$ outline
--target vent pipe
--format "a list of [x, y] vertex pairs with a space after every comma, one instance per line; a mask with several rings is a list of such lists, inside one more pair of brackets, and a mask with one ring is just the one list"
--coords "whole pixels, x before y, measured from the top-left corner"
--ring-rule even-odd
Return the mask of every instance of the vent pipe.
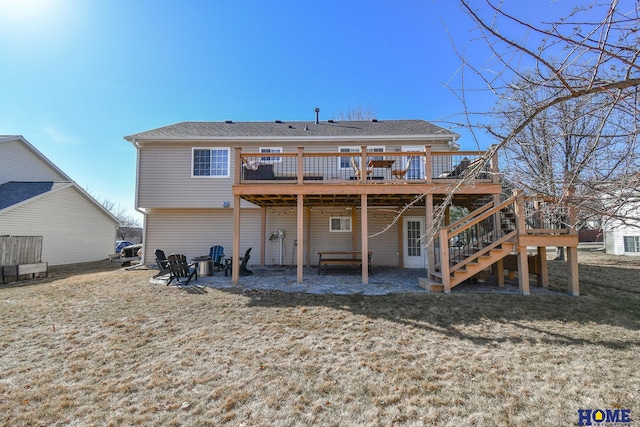
[[315, 123], [316, 125], [319, 124], [319, 113], [320, 109], [317, 107], [314, 109], [315, 113]]

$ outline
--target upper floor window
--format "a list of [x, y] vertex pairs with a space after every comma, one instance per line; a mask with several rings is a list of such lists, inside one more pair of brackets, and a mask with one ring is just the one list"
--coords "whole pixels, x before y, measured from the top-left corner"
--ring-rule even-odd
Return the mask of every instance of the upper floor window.
[[[360, 154], [352, 156], [342, 156], [339, 159], [339, 169], [352, 169], [352, 157], [355, 164], [360, 169]], [[350, 146], [352, 147], [339, 147], [338, 150], [341, 153], [361, 153], [361, 147]], [[385, 150], [385, 146], [367, 146], [367, 152], [383, 153]], [[368, 156], [368, 160], [382, 160], [384, 156]]]
[[[282, 153], [282, 147], [260, 147], [259, 150], [260, 153]], [[280, 162], [282, 161], [282, 158], [278, 156], [265, 156], [261, 157], [261, 162], [271, 163]]]
[[193, 148], [192, 167], [192, 176], [197, 177], [229, 177], [230, 163], [230, 148], [207, 148], [205, 149]]

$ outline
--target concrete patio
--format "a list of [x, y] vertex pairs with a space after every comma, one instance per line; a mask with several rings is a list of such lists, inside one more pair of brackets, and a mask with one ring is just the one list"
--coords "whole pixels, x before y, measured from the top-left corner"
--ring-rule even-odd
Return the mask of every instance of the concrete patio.
[[[245, 291], [261, 290], [318, 294], [349, 295], [385, 295], [403, 293], [430, 293], [424, 289], [420, 287], [418, 277], [426, 277], [424, 269], [400, 269], [388, 267], [381, 267], [373, 268], [367, 285], [362, 284], [359, 269], [344, 269], [332, 271], [327, 274], [318, 275], [316, 267], [304, 269], [304, 279], [302, 283], [296, 283], [297, 273], [295, 267], [285, 266], [251, 266], [252, 275], [240, 277], [240, 283], [236, 285], [231, 284], [231, 276], [225, 276], [223, 271], [215, 271], [212, 276], [199, 276], [197, 281], [193, 280], [188, 285], [206, 288], [223, 289], [239, 289]], [[483, 283], [464, 283], [452, 289], [452, 293], [486, 293], [519, 294], [517, 281], [505, 280], [505, 286], [501, 288], [491, 280]], [[556, 294], [558, 293], [544, 288], [532, 287], [531, 294]], [[151, 283], [162, 285], [167, 283], [168, 277], [160, 276], [150, 279]]]

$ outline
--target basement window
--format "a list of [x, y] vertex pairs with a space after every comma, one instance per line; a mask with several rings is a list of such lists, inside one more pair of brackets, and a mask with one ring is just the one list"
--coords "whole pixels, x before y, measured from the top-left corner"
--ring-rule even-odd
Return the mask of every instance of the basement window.
[[330, 217], [330, 227], [329, 232], [351, 232], [351, 218], [347, 217]]

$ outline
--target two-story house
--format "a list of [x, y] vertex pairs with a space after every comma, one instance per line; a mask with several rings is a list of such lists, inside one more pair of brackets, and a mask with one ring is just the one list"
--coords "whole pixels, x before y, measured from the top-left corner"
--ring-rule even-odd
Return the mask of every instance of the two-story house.
[[[116, 231], [120, 221], [85, 191], [22, 136], [12, 136], [0, 136], [0, 235], [25, 236], [42, 236], [42, 260], [50, 265], [54, 265], [103, 260], [114, 250]], [[9, 266], [17, 260], [4, 260]]]
[[[422, 120], [319, 121], [316, 113], [316, 121], [290, 122], [278, 120], [271, 122], [184, 122], [124, 137], [137, 148], [136, 208], [144, 213], [145, 263], [151, 264], [154, 248], [194, 257], [205, 255], [212, 245], [224, 245], [226, 255], [238, 259], [247, 248], [252, 248], [251, 259], [263, 265], [284, 264], [298, 266], [298, 281], [303, 281], [303, 267], [320, 264], [322, 254], [341, 251], [361, 254], [363, 283], [367, 283], [370, 265], [425, 269], [433, 279], [446, 275], [449, 243], [458, 242], [464, 231], [453, 230], [440, 246], [435, 211], [445, 201], [472, 210], [488, 202], [499, 205], [501, 189], [496, 156], [474, 151], [459, 151], [458, 134]], [[468, 240], [468, 245], [501, 239], [497, 229]], [[484, 256], [505, 244], [501, 241], [484, 252]], [[496, 213], [491, 211], [477, 221], [489, 221]], [[475, 177], [470, 181], [464, 179], [472, 169]], [[233, 282], [238, 283], [238, 271], [234, 267]], [[448, 291], [452, 283], [445, 279], [444, 290]]]

